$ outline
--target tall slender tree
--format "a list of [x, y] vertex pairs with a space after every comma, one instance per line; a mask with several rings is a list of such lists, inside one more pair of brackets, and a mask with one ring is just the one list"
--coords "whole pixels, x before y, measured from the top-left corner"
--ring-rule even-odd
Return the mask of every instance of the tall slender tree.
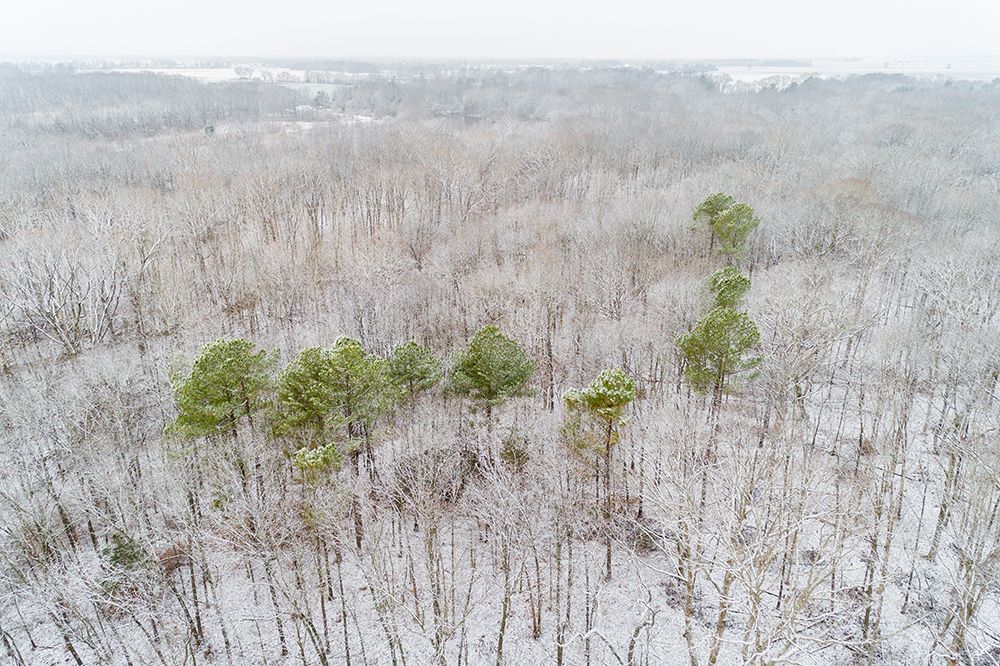
[[677, 341], [686, 361], [685, 377], [694, 390], [701, 393], [712, 393], [713, 414], [718, 410], [723, 396], [734, 376], [754, 372], [760, 363], [761, 357], [752, 353], [760, 342], [760, 334], [757, 327], [747, 314], [728, 306], [716, 306], [699, 321], [691, 332], [680, 337]]
[[[634, 381], [620, 369], [615, 368], [602, 371], [591, 385], [584, 389], [572, 389], [563, 396], [577, 435], [574, 439], [575, 446], [585, 448], [598, 441], [598, 461], [603, 455], [604, 469], [604, 494], [603, 511], [607, 529], [606, 536], [606, 577], [609, 581], [612, 576], [612, 552], [611, 521], [613, 513], [612, 476], [612, 448], [619, 439], [618, 428], [625, 423], [624, 411], [637, 395]], [[581, 416], [598, 423], [601, 433], [597, 438], [586, 436], [587, 424], [582, 422]]]

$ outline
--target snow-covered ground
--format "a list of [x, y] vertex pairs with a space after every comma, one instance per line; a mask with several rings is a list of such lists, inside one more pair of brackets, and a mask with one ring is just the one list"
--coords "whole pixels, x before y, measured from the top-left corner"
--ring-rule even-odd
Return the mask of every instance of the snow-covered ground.
[[[236, 81], [247, 78], [237, 72], [238, 67], [202, 68], [194, 67], [160, 68], [121, 68], [90, 70], [80, 70], [84, 72], [129, 72], [136, 73], [141, 72], [177, 76], [185, 76], [205, 82], [223, 82]], [[249, 80], [268, 80], [301, 82], [304, 77], [304, 70], [293, 70], [285, 68], [248, 66], [251, 71]]]
[[[1000, 77], [1000, 58], [892, 58], [865, 57], [861, 58], [821, 58], [809, 60], [807, 64], [790, 65], [754, 64], [717, 64], [715, 72], [729, 77], [737, 83], [755, 83], [775, 77], [802, 78], [810, 76], [826, 78], [839, 78], [852, 75], [875, 74], [899, 75], [979, 81], [989, 81]], [[236, 81], [241, 79], [236, 67], [121, 68], [84, 71], [146, 72], [168, 75], [185, 76], [208, 82]], [[285, 82], [303, 82], [306, 70], [248, 65], [253, 80], [279, 80]], [[348, 78], [360, 75], [351, 72], [338, 72], [337, 76]], [[385, 71], [380, 76], [392, 75], [392, 71]], [[367, 73], [360, 76], [371, 77]]]
[[753, 65], [718, 65], [718, 71], [739, 82], [754, 82], [774, 76], [784, 76], [795, 77], [808, 75], [826, 78], [863, 74], [897, 74], [921, 77], [939, 77], [963, 80], [974, 80], [987, 81], [1000, 77], [1000, 58], [872, 58], [820, 59], [812, 60], [809, 65], [793, 66]]

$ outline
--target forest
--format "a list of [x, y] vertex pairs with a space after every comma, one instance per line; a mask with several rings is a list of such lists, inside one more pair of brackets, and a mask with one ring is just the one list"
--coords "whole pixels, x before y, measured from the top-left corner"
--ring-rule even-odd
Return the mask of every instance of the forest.
[[301, 80], [245, 75], [230, 81], [72, 64], [0, 63], [0, 662], [16, 665], [344, 664], [348, 666], [857, 664], [998, 665], [1000, 656], [1000, 83], [863, 74], [730, 91], [700, 67], [426, 62], [410, 64], [316, 61], [268, 64], [306, 68]]

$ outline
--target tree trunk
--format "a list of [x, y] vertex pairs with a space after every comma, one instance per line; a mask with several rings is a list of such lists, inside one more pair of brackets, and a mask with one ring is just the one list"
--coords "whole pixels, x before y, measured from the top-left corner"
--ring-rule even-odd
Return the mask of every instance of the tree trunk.
[[606, 580], [610, 581], [612, 577], [612, 533], [611, 529], [612, 515], [612, 499], [611, 452], [613, 433], [613, 421], [608, 421], [604, 455], [605, 459], [605, 476], [604, 480], [605, 490], [605, 512], [606, 530]]

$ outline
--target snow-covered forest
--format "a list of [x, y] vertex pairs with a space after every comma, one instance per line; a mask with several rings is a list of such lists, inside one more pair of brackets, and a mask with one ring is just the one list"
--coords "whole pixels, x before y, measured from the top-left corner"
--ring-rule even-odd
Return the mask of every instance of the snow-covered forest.
[[834, 664], [1000, 664], [1000, 83], [867, 75], [733, 91], [695, 67], [370, 65], [277, 62], [302, 78], [239, 73], [232, 81], [30, 64], [0, 66], [0, 663], [18, 665], [345, 664], [351, 666]]

